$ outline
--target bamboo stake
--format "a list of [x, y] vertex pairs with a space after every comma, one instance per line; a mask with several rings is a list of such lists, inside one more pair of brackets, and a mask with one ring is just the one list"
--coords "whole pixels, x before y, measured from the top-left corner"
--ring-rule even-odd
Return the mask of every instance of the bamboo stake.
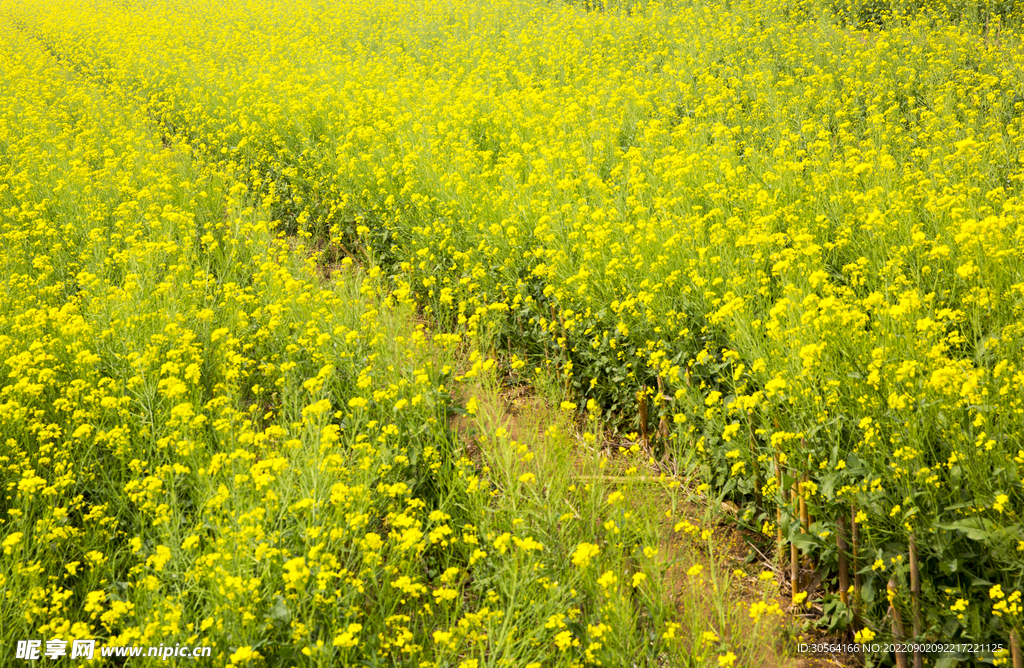
[[754, 479], [755, 507], [760, 511], [763, 507], [762, 489], [759, 463], [756, 448], [756, 439], [754, 431], [752, 411], [748, 411], [748, 424], [750, 447], [752, 465], [754, 470]]
[[782, 500], [777, 503], [776, 513], [777, 521], [777, 561], [780, 566], [783, 562], [783, 545], [784, 541], [781, 527], [782, 517], [782, 503], [784, 503], [785, 493], [782, 486], [783, 485], [781, 468], [777, 451], [774, 455], [775, 474], [777, 482], [777, 486]]
[[912, 532], [909, 537], [909, 553], [911, 580], [912, 604], [913, 620], [912, 618], [913, 630], [913, 640], [915, 645], [914, 656], [914, 668], [923, 668], [923, 658], [920, 650], [916, 649], [917, 643], [920, 637], [921, 629], [921, 614], [920, 605], [921, 591], [918, 561], [916, 543], [914, 534]]
[[646, 390], [646, 385], [638, 394], [640, 421], [641, 432], [645, 451], [649, 451], [648, 422], [648, 412]]
[[[801, 486], [799, 497], [799, 508], [802, 534], [808, 534], [810, 527], [810, 517], [804, 495], [804, 488]], [[815, 566], [814, 561], [809, 553], [803, 553], [803, 562], [808, 570], [815, 571]], [[808, 482], [808, 475], [805, 473], [802, 477], [802, 483]]]
[[890, 579], [887, 586], [890, 602], [889, 612], [891, 616], [892, 622], [891, 626], [893, 636], [897, 649], [895, 653], [897, 668], [908, 668], [906, 653], [900, 648], [904, 637], [904, 630], [900, 613], [895, 605], [896, 587], [895, 579]]
[[[665, 440], [666, 454], [668, 450], [667, 442], [670, 434], [670, 429], [668, 421], [666, 417], [662, 415], [659, 422], [658, 432], [660, 437]], [[660, 375], [657, 376], [658, 391], [661, 402], [669, 401], [672, 398], [665, 394], [663, 381]]]
[[858, 555], [859, 545], [859, 529], [856, 518], [857, 514], [856, 505], [851, 503], [851, 539], [852, 543], [851, 548], [852, 567], [854, 572], [854, 621], [855, 627], [860, 627], [861, 598], [862, 577], [859, 571]]
[[1011, 655], [1013, 668], [1024, 668], [1024, 656], [1023, 658], [1019, 636], [1016, 630], [1012, 630], [1010, 635]]
[[[806, 534], [810, 525], [809, 514], [805, 499], [803, 495], [803, 488], [798, 496], [799, 502], [799, 508], [801, 524], [801, 533]], [[801, 482], [805, 483], [808, 482], [808, 477], [806, 473], [801, 477]]]
[[[795, 543], [790, 542], [790, 569], [791, 589], [792, 595], [795, 599], [800, 590], [799, 556], [797, 547]], [[794, 480], [791, 487], [791, 495], [790, 499], [795, 509], [798, 495], [797, 488], [797, 482]]]
[[836, 538], [838, 555], [839, 579], [839, 592], [841, 602], [845, 605], [849, 605], [849, 574], [846, 554], [848, 549], [845, 537], [845, 523], [844, 519], [840, 517], [837, 522]]
[[[660, 461], [662, 465], [667, 465], [670, 457], [670, 429], [669, 424], [664, 414], [660, 420], [658, 429], [662, 442], [663, 452]], [[664, 393], [664, 385], [661, 376], [657, 376], [658, 390], [662, 403], [672, 399]]]
[[[812, 457], [810, 453], [808, 453], [805, 468], [804, 482], [810, 481], [810, 472], [813, 471], [812, 462]], [[814, 521], [814, 517], [810, 514], [809, 509], [805, 509], [806, 528], [809, 530]], [[806, 448], [806, 442], [802, 439], [802, 445]]]
[[[801, 478], [801, 482], [799, 498], [799, 507], [801, 526], [801, 533], [807, 534], [810, 530], [811, 520], [805, 497], [806, 484], [809, 480], [809, 472], [811, 465], [811, 456], [808, 452], [805, 471]], [[806, 568], [811, 571], [815, 570], [814, 561], [809, 553], [804, 553], [803, 560]], [[801, 445], [804, 452], [806, 452], [806, 440], [801, 437]]]

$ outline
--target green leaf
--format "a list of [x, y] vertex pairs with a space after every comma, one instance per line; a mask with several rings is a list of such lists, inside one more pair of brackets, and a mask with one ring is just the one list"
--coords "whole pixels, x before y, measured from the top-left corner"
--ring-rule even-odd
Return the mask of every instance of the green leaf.
[[271, 610], [269, 615], [272, 620], [283, 623], [288, 623], [291, 618], [291, 613], [283, 597], [277, 596], [275, 604]]
[[821, 492], [824, 497], [829, 500], [833, 499], [835, 484], [838, 477], [834, 474], [825, 475], [821, 480]]
[[991, 521], [984, 518], [973, 517], [951, 523], [937, 523], [935, 526], [942, 529], [959, 531], [972, 540], [981, 542], [985, 542], [995, 527]]
[[807, 552], [817, 547], [817, 540], [808, 534], [797, 533], [790, 538], [791, 542], [803, 551]]
[[874, 586], [870, 580], [863, 584], [861, 591], [861, 598], [866, 603], [871, 603], [875, 600], [876, 592]]

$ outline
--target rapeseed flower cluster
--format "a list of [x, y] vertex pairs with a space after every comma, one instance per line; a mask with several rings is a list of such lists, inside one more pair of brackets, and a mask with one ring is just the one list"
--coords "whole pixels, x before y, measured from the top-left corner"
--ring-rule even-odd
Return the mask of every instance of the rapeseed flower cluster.
[[[673, 613], [656, 586], [666, 566], [652, 557], [658, 531], [632, 531], [628, 542], [603, 526], [622, 512], [604, 501], [614, 490], [587, 487], [574, 494], [533, 458], [535, 443], [517, 443], [503, 427], [484, 434], [513, 454], [507, 469], [466, 458], [451, 423], [457, 388], [494, 372], [495, 359], [472, 354], [460, 380], [453, 371], [468, 334], [433, 331], [414, 317], [410, 300], [383, 291], [380, 266], [358, 269], [346, 258], [327, 277], [311, 249], [276, 230], [272, 210], [237, 167], [213, 161], [192, 128], [174, 128], [115, 74], [99, 75], [100, 61], [72, 61], [72, 42], [47, 34], [61, 13], [42, 15], [31, 26], [6, 13], [0, 41], [0, 146], [0, 465], [5, 497], [0, 524], [0, 579], [4, 593], [0, 662], [13, 661], [18, 639], [95, 638], [109, 645], [210, 645], [220, 665], [347, 665], [374, 655], [405, 666], [482, 665], [497, 655], [505, 665], [618, 665], [641, 651], [680, 652], [678, 644], [649, 640]], [[554, 630], [532, 622], [558, 614], [570, 622]], [[570, 561], [580, 544], [592, 546], [585, 568]], [[551, 448], [568, 449], [566, 435], [551, 427]], [[550, 511], [561, 503], [581, 512], [567, 519]], [[625, 626], [637, 632], [610, 637], [607, 630]]]

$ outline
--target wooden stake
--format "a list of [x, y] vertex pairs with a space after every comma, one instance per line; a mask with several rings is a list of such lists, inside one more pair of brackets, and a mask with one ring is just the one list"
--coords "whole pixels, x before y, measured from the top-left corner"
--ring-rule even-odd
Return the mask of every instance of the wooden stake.
[[892, 622], [891, 626], [894, 642], [896, 643], [897, 649], [895, 653], [897, 668], [908, 668], [906, 653], [900, 648], [905, 636], [901, 616], [899, 610], [895, 607], [896, 584], [894, 579], [890, 579], [887, 586], [887, 590], [891, 601], [889, 611]]
[[[909, 537], [909, 555], [911, 580], [912, 608], [913, 620], [912, 618], [913, 640], [916, 648], [921, 632], [921, 613], [920, 606], [921, 590], [917, 552], [915, 537], [912, 532]], [[923, 668], [923, 658], [920, 650], [914, 649], [914, 668]]]
[[1021, 643], [1020, 642], [1018, 632], [1014, 629], [1010, 635], [1011, 655], [1013, 668], [1024, 668], [1024, 657], [1022, 657]]
[[849, 577], [847, 559], [847, 546], [845, 538], [845, 524], [844, 519], [840, 517], [837, 522], [836, 537], [838, 557], [839, 579], [839, 591], [841, 602], [845, 605], [849, 605]]

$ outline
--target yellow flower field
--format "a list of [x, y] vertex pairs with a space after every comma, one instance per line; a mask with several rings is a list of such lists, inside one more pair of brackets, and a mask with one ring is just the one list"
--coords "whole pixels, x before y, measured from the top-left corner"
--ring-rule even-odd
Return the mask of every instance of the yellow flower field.
[[[473, 384], [547, 382], [563, 390], [562, 410], [586, 452], [608, 427], [620, 434], [623, 480], [647, 473], [694, 476], [709, 499], [737, 506], [737, 522], [760, 533], [780, 568], [804, 564], [787, 596], [820, 612], [820, 625], [834, 638], [985, 644], [944, 659], [1006, 663], [1021, 631], [1024, 564], [1024, 264], [1021, 16], [1012, 3], [649, 2], [502, 0], [199, 3], [0, 0], [0, 460], [6, 492], [0, 516], [0, 658], [25, 637], [98, 637], [122, 644], [214, 644], [219, 664], [476, 666], [715, 665], [755, 660], [738, 633], [683, 625], [667, 594], [658, 520], [667, 511], [605, 485], [574, 484], [571, 462], [549, 460], [482, 418]], [[481, 429], [487, 464], [462, 451], [450, 422], [457, 412]], [[754, 622], [779, 611], [767, 598], [748, 609]], [[545, 438], [565, 443], [568, 421]], [[803, 592], [813, 572], [821, 587]]]

